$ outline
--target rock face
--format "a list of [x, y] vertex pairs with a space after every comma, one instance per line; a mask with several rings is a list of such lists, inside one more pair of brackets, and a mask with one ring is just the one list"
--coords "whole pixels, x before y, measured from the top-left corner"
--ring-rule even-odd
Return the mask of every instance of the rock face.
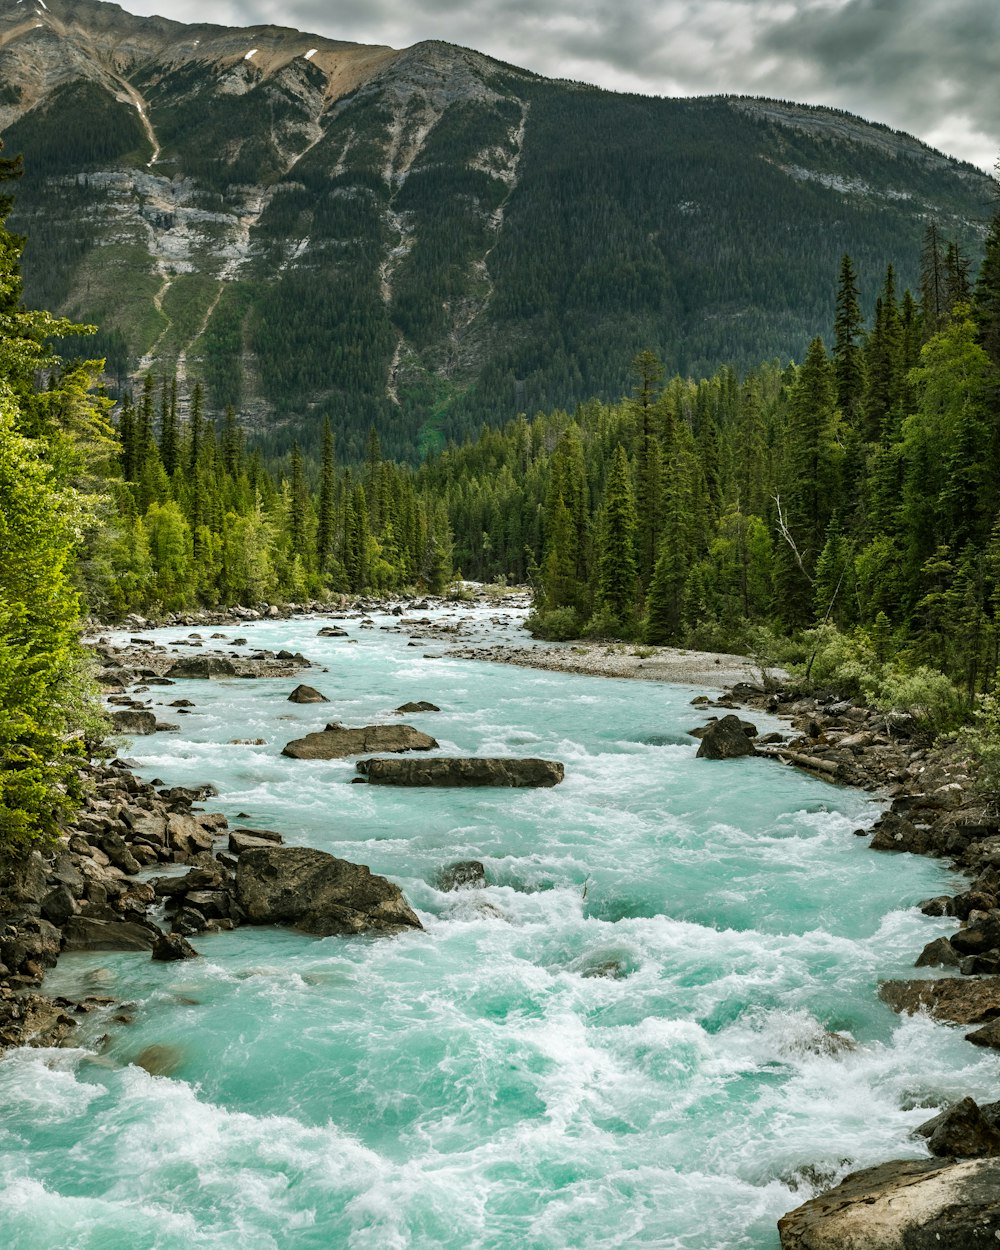
[[286, 924], [310, 934], [322, 936], [422, 927], [397, 886], [365, 867], [310, 848], [272, 846], [247, 850], [240, 856], [236, 873], [237, 900], [249, 922]]
[[731, 714], [720, 719], [708, 727], [703, 734], [696, 757], [717, 760], [743, 757], [755, 754], [755, 749], [737, 715]]
[[284, 748], [281, 754], [298, 759], [322, 760], [340, 758], [376, 751], [401, 752], [412, 750], [430, 750], [439, 746], [434, 738], [407, 725], [374, 725], [352, 729], [333, 723], [324, 730], [290, 742]]
[[298, 704], [326, 703], [330, 700], [314, 688], [305, 684], [299, 684], [291, 693], [288, 697], [288, 701]]
[[357, 762], [357, 769], [372, 784], [407, 786], [462, 787], [552, 787], [564, 779], [564, 766], [561, 762], [532, 758], [435, 758], [423, 760], [404, 760], [370, 759]]
[[834, 1189], [802, 1205], [777, 1222], [782, 1250], [980, 1250], [997, 1242], [1000, 1231], [1000, 1159], [985, 1159], [945, 1164], [937, 1160], [891, 1162], [850, 1175]]

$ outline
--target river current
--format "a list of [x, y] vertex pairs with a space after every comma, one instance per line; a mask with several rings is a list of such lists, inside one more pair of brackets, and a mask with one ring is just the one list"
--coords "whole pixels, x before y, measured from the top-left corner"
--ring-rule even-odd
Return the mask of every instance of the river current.
[[[286, 701], [298, 679], [190, 682], [150, 690], [159, 714], [181, 730], [124, 744], [140, 775], [172, 785], [213, 781], [221, 793], [207, 808], [367, 865], [400, 884], [426, 929], [396, 937], [319, 939], [267, 927], [193, 938], [202, 959], [163, 965], [136, 954], [64, 956], [46, 983], [52, 993], [112, 995], [127, 1002], [128, 1023], [87, 1017], [74, 1049], [15, 1052], [0, 1062], [0, 1245], [12, 1250], [544, 1250], [649, 1247], [667, 1250], [776, 1250], [776, 1218], [850, 1169], [926, 1153], [910, 1134], [939, 1104], [963, 1095], [994, 1097], [995, 1058], [963, 1043], [960, 1030], [891, 1014], [875, 997], [880, 978], [909, 975], [921, 945], [954, 926], [919, 914], [916, 901], [955, 888], [949, 873], [935, 861], [873, 853], [852, 831], [870, 825], [880, 810], [867, 794], [833, 787], [769, 760], [701, 761], [685, 731], [705, 718], [689, 701], [706, 688], [593, 678], [439, 658], [377, 616], [374, 630], [346, 621], [352, 640], [317, 638], [322, 620], [277, 621], [221, 631], [267, 648], [301, 650], [323, 667], [301, 674], [332, 701], [303, 707]], [[397, 704], [426, 698], [443, 710], [404, 718], [439, 739], [443, 754], [538, 755], [565, 761], [566, 781], [552, 790], [410, 790], [350, 784], [354, 761], [304, 762], [280, 756], [283, 743], [336, 719], [351, 726], [390, 720]], [[469, 857], [485, 862], [488, 888], [444, 893], [436, 884], [441, 867]], [[504, 634], [485, 610], [466, 610], [482, 638]], [[183, 718], [160, 705], [185, 696], [198, 706]], [[159, 1076], [131, 1062], [154, 1053]], [[187, 631], [147, 634], [165, 642]]]

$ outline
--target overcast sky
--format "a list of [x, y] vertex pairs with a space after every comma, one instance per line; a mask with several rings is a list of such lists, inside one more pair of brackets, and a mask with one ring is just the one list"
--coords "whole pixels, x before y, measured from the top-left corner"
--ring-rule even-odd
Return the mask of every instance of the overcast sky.
[[274, 23], [333, 38], [403, 47], [430, 38], [458, 43], [549, 76], [575, 79], [615, 89], [660, 95], [746, 93], [838, 107], [914, 134], [941, 150], [992, 170], [1000, 153], [1000, 3], [996, 0], [124, 0], [123, 7], [134, 13], [231, 25]]

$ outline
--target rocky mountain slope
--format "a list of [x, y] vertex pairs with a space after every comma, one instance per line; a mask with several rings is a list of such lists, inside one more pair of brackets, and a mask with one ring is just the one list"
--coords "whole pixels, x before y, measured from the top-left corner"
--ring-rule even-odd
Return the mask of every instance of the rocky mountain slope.
[[855, 258], [870, 300], [890, 259], [914, 283], [923, 231], [931, 219], [975, 252], [991, 207], [991, 179], [898, 133], [831, 110], [740, 98], [673, 100], [626, 96], [542, 78], [447, 43], [425, 43], [401, 51], [344, 43], [271, 25], [239, 29], [139, 18], [100, 0], [0, 0], [0, 128], [8, 153], [24, 151], [26, 167], [13, 224], [30, 235], [24, 263], [28, 299], [101, 324], [95, 347], [120, 385], [145, 370], [179, 371], [183, 391], [201, 377], [215, 410], [231, 403], [280, 443], [298, 432], [309, 443], [328, 413], [340, 432], [342, 455], [358, 454], [374, 421], [387, 451], [404, 456], [482, 422], [623, 391], [632, 354], [649, 346], [682, 373], [799, 354], [812, 334], [829, 331], [837, 262], [845, 250]]

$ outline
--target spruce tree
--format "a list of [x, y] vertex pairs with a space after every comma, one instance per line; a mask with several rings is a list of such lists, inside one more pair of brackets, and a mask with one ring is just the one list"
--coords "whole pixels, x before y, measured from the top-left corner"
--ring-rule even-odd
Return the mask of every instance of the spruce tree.
[[833, 357], [837, 402], [844, 420], [853, 426], [857, 424], [864, 394], [865, 376], [863, 352], [859, 344], [864, 325], [860, 307], [857, 279], [851, 258], [846, 254], [842, 256], [836, 300], [835, 333]]
[[637, 586], [637, 569], [635, 553], [636, 513], [629, 463], [624, 447], [619, 442], [615, 448], [605, 490], [599, 526], [600, 544], [597, 567], [598, 571], [597, 596], [599, 605], [627, 630], [631, 627], [635, 609]]

